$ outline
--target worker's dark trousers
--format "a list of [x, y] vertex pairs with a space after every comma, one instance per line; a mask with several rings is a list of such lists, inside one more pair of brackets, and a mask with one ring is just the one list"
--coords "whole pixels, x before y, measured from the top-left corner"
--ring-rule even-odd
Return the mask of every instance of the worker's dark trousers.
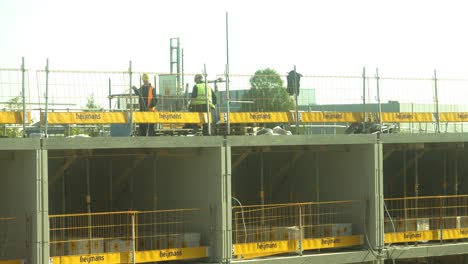
[[154, 136], [155, 134], [154, 128], [154, 124], [139, 124], [139, 136]]

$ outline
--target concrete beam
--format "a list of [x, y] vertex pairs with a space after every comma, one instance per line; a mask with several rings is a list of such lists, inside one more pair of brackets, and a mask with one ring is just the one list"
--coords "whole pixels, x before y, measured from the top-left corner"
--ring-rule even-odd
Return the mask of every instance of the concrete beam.
[[418, 244], [418, 246], [393, 246], [385, 250], [385, 259], [402, 259], [419, 258], [441, 256], [445, 256], [462, 254], [466, 254], [468, 251], [468, 243], [449, 243], [445, 244]]
[[296, 152], [291, 160], [283, 165], [277, 172], [273, 177], [273, 179], [275, 179], [279, 177], [281, 177], [281, 179], [279, 182], [278, 187], [275, 191], [274, 193], [278, 193], [280, 191], [279, 190], [285, 182], [290, 174], [285, 173], [288, 171], [289, 171], [292, 166], [296, 163], [299, 158], [303, 156], [304, 152]]
[[98, 149], [121, 148], [127, 149], [132, 148], [182, 148], [205, 147], [219, 147], [223, 145], [223, 137], [210, 136], [202, 137], [203, 136], [185, 137], [171, 137], [162, 136], [158, 137], [124, 137], [120, 138], [114, 137], [79, 138], [49, 138], [43, 139], [43, 149]]
[[404, 133], [402, 134], [384, 134], [380, 135], [380, 139], [383, 144], [400, 143], [422, 143], [429, 142], [427, 143], [442, 142], [468, 142], [468, 133], [435, 133], [431, 134], [427, 133], [427, 134], [422, 133], [408, 134]]
[[52, 178], [49, 179], [49, 185], [53, 185], [64, 173], [69, 166], [77, 159], [77, 156], [70, 156], [72, 157], [67, 157], [61, 167], [56, 170], [52, 177]]
[[335, 145], [358, 144], [377, 144], [377, 136], [372, 134], [363, 134], [361, 135], [305, 135], [283, 136], [228, 136], [227, 139], [228, 145], [233, 146], [276, 146], [309, 145]]
[[360, 263], [373, 261], [377, 260], [371, 252], [367, 251], [355, 251], [353, 252], [327, 253], [311, 254], [300, 256], [293, 256], [275, 257], [259, 259], [249, 260], [234, 260], [230, 263], [267, 264], [328, 264], [332, 263], [336, 264], [353, 263]]
[[41, 142], [39, 138], [3, 138], [1, 139], [0, 140], [0, 150], [36, 150], [41, 148]]
[[249, 152], [245, 152], [243, 153], [233, 162], [232, 163], [232, 170], [236, 169], [237, 166], [241, 164], [242, 161], [246, 158], [247, 158], [250, 153]]

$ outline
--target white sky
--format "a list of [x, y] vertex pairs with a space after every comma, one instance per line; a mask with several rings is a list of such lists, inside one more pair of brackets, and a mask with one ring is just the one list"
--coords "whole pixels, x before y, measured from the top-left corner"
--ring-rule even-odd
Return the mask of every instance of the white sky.
[[201, 72], [205, 62], [209, 74], [223, 74], [226, 61], [225, 12], [229, 12], [230, 68], [232, 74], [252, 74], [258, 69], [270, 67], [283, 74], [296, 65], [299, 72], [310, 75], [319, 74], [350, 74], [359, 75], [363, 66], [373, 72], [376, 66], [382, 75], [414, 75], [431, 77], [436, 68], [440, 77], [447, 76], [468, 77], [468, 41], [466, 35], [468, 20], [466, 1], [370, 0], [285, 1], [237, 0], [168, 0], [164, 1], [144, 0], [121, 1], [117, 0], [0, 0], [0, 68], [19, 67], [23, 55], [28, 68], [38, 69], [44, 67], [46, 58], [50, 59], [50, 69], [99, 70], [128, 70], [128, 60], [133, 60], [134, 70], [139, 71], [169, 72], [169, 38], [179, 37], [185, 53], [185, 73]]

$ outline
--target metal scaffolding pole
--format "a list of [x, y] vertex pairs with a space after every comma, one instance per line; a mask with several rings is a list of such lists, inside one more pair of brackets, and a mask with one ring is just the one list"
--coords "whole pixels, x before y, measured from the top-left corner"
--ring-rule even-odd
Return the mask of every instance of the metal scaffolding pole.
[[208, 135], [211, 135], [211, 126], [210, 113], [209, 94], [209, 90], [207, 78], [206, 64], [204, 64], [204, 74], [205, 90], [206, 104], [207, 122], [207, 127]]
[[363, 85], [363, 91], [362, 95], [363, 105], [363, 131], [367, 130], [366, 129], [366, 102], [365, 98], [366, 92], [366, 86], [365, 81], [366, 83], [365, 67], [363, 67], [362, 75]]
[[438, 93], [437, 76], [436, 70], [434, 70], [434, 98], [435, 102], [436, 118], [437, 123], [436, 126], [436, 132], [439, 133], [440, 133], [440, 117], [439, 106]]
[[226, 99], [227, 115], [226, 119], [227, 125], [227, 133], [225, 134], [229, 135], [230, 133], [230, 90], [229, 67], [229, 35], [228, 18], [228, 14], [226, 11], [226, 68], [225, 72], [226, 78]]
[[382, 114], [382, 108], [380, 94], [380, 88], [379, 83], [380, 83], [379, 79], [379, 75], [378, 68], [376, 68], [376, 80], [377, 96], [379, 111], [379, 115], [380, 129], [380, 133], [384, 132], [383, 131]]
[[129, 77], [129, 92], [130, 110], [130, 118], [129, 116], [130, 122], [130, 137], [133, 133], [133, 111], [134, 113], [133, 105], [132, 90], [133, 92], [132, 85], [132, 61], [129, 61], [129, 71], [128, 69]]
[[46, 76], [46, 85], [45, 90], [46, 88], [45, 95], [45, 132], [44, 130], [45, 137], [48, 137], [48, 101], [49, 87], [48, 83], [49, 75], [49, 61], [47, 58], [45, 70]]
[[296, 65], [294, 65], [294, 80], [293, 84], [294, 88], [293, 91], [294, 89], [295, 108], [296, 116], [296, 134], [299, 135], [299, 116], [298, 103], [298, 99], [297, 90], [298, 92], [297, 85], [297, 81], [298, 75], [296, 69]]
[[26, 103], [26, 98], [25, 93], [26, 95], [25, 84], [25, 61], [23, 56], [22, 58], [21, 70], [22, 74], [22, 101], [23, 119], [23, 127], [22, 136], [25, 137], [26, 137], [26, 124], [27, 120]]

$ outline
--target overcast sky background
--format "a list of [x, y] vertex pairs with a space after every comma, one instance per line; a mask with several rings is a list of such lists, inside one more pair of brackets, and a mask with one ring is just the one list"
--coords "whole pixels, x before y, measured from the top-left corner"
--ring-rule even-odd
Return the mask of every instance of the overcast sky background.
[[50, 69], [110, 70], [127, 70], [129, 59], [133, 62], [134, 70], [141, 71], [169, 72], [169, 38], [179, 37], [185, 54], [185, 73], [201, 72], [205, 62], [210, 75], [223, 73], [226, 60], [225, 13], [229, 12], [230, 72], [237, 74], [252, 74], [258, 69], [272, 67], [283, 75], [295, 65], [299, 72], [306, 74], [360, 74], [363, 66], [373, 72], [376, 66], [382, 75], [408, 75], [431, 76], [436, 68], [440, 76], [468, 76], [468, 42], [465, 31], [468, 20], [465, 1], [371, 0], [286, 1], [238, 0], [176, 0], [166, 1], [134, 0], [130, 1], [108, 0], [0, 0], [0, 68], [18, 67], [21, 62], [21, 56], [25, 56], [27, 68], [44, 69], [46, 58], [50, 58]]

